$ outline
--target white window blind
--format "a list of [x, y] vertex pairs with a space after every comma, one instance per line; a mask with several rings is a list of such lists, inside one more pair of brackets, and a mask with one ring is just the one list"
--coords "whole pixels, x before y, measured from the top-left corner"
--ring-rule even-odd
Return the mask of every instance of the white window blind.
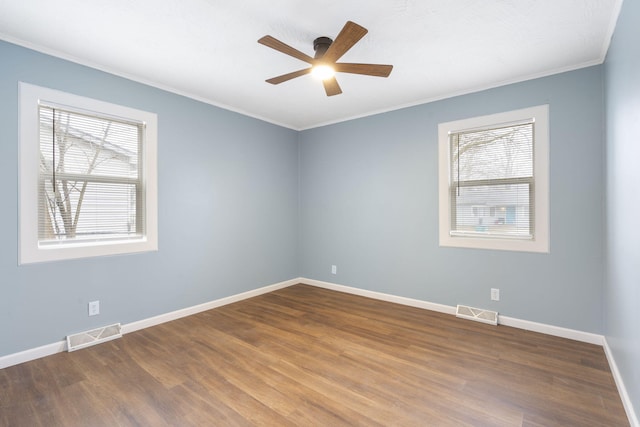
[[40, 162], [38, 188], [39, 192], [38, 215], [38, 243], [42, 244], [134, 238], [145, 236], [145, 213], [142, 163], [144, 124], [116, 119], [109, 117], [71, 111], [51, 105], [39, 105]]
[[438, 147], [439, 181], [438, 188], [439, 210], [439, 242], [441, 246], [452, 247], [549, 253], [549, 105], [541, 105], [516, 110], [440, 123], [438, 127]]
[[451, 223], [450, 235], [455, 236], [478, 236], [502, 238], [532, 239], [535, 231], [534, 188], [534, 120], [524, 122], [450, 133], [449, 137], [450, 147], [450, 204]]

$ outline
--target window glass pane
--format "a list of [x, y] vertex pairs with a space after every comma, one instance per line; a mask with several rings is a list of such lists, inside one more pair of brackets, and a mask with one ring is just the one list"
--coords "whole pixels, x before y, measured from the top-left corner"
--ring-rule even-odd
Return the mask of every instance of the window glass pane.
[[39, 241], [54, 240], [110, 238], [136, 235], [141, 234], [143, 208], [141, 199], [138, 195], [141, 189], [139, 157], [141, 125], [129, 123], [41, 106], [39, 111], [40, 131], [40, 188], [39, 219]]
[[532, 218], [530, 218], [530, 184], [507, 184], [505, 185], [484, 185], [456, 188], [452, 189], [452, 199], [454, 203], [451, 234], [475, 234], [510, 237], [531, 238], [531, 232]]
[[452, 167], [452, 181], [466, 181], [526, 177], [533, 177], [533, 123], [519, 125], [488, 129], [454, 134], [451, 139]]
[[[41, 169], [46, 166], [51, 173], [52, 161], [56, 160], [56, 173], [67, 173], [126, 177], [134, 179], [138, 178], [139, 125], [118, 122], [111, 120], [71, 113], [56, 109], [55, 116], [56, 137], [54, 142], [51, 134], [54, 121], [54, 109], [47, 107], [40, 107], [40, 137], [41, 151], [45, 163], [41, 163]], [[56, 148], [54, 154], [54, 143]]]
[[534, 221], [530, 196], [530, 186], [533, 182], [533, 123], [521, 124], [454, 133], [450, 137], [451, 169], [451, 181], [452, 185], [451, 200], [452, 206], [451, 235], [470, 234], [502, 237], [532, 238]]
[[[47, 205], [45, 211], [46, 215], [40, 216], [41, 241], [48, 240], [112, 238], [120, 238], [136, 234], [137, 226], [136, 207], [137, 197], [136, 184], [119, 184], [64, 180], [57, 180], [59, 199], [54, 196], [52, 189], [52, 181], [44, 181], [45, 201]], [[60, 202], [65, 207], [59, 208], [52, 205]]]

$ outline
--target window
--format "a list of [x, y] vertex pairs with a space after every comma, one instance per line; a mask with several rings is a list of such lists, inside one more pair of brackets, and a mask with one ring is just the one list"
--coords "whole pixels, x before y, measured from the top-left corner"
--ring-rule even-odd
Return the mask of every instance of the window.
[[157, 118], [154, 114], [69, 94], [20, 82], [20, 264], [27, 263], [157, 250], [157, 189], [156, 176]]
[[544, 105], [515, 111], [439, 124], [439, 182], [440, 246], [447, 246], [538, 252], [549, 252], [548, 165], [549, 140], [548, 133], [548, 106]]

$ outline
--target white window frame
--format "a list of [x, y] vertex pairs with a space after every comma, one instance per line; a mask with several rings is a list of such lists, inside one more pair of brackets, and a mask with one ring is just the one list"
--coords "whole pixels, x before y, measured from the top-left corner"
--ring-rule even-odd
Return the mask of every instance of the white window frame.
[[[523, 109], [442, 123], [438, 127], [439, 156], [439, 246], [468, 248], [549, 253], [549, 105], [541, 105]], [[450, 163], [450, 134], [465, 131], [499, 126], [505, 124], [521, 122], [528, 120], [534, 120], [534, 215], [535, 221], [533, 238], [529, 239], [505, 238], [490, 236], [463, 236], [451, 234], [451, 218]]]
[[[26, 83], [20, 81], [19, 86], [19, 249], [19, 264], [24, 264], [111, 255], [156, 251], [158, 246], [157, 199], [157, 115], [152, 113], [63, 92]], [[66, 242], [58, 244], [39, 244], [38, 230], [39, 174], [39, 152], [40, 148], [39, 135], [39, 104], [50, 104], [65, 106], [74, 111], [85, 111], [92, 114], [144, 123], [143, 178], [146, 229], [144, 235], [135, 239]]]

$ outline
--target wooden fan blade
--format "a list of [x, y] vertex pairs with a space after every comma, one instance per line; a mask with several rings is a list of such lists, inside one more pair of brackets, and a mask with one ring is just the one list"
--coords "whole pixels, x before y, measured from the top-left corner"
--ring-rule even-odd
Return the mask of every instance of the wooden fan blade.
[[347, 73], [367, 75], [381, 77], [388, 77], [394, 67], [392, 65], [372, 64], [348, 63], [336, 63], [333, 67], [336, 72], [342, 72]]
[[298, 77], [308, 74], [311, 72], [312, 68], [307, 68], [282, 75], [266, 80], [266, 82], [276, 85], [292, 79]]
[[342, 93], [342, 91], [335, 77], [333, 77], [323, 80], [323, 83], [325, 90], [327, 96], [332, 96], [337, 95]]
[[283, 53], [308, 63], [313, 64], [315, 60], [311, 57], [284, 43], [278, 40], [271, 36], [267, 35], [258, 40], [258, 43], [262, 44]]
[[348, 21], [322, 57], [323, 62], [335, 62], [341, 57], [363, 37], [368, 31], [367, 29], [351, 21]]

